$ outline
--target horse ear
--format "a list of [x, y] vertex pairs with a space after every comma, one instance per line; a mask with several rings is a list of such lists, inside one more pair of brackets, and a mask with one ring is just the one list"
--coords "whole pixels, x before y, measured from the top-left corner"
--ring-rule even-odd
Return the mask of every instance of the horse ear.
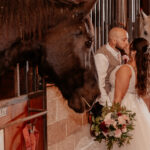
[[78, 13], [83, 15], [84, 18], [87, 14], [89, 14], [94, 5], [97, 1], [98, 0], [74, 0], [77, 1], [79, 6], [78, 9]]
[[146, 20], [148, 16], [145, 14], [143, 10], [141, 10], [140, 13], [140, 15], [143, 21], [145, 21]]

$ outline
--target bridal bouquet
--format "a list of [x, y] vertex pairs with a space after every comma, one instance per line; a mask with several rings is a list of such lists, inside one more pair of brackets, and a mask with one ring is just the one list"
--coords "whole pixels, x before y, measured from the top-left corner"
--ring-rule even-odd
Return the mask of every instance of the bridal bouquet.
[[124, 145], [125, 144], [129, 144], [129, 143], [132, 138], [132, 136], [131, 131], [134, 130], [134, 126], [135, 116], [136, 114], [126, 109], [126, 107], [119, 106], [121, 105], [117, 103], [118, 104], [113, 104], [113, 106], [109, 107], [110, 106], [105, 106], [103, 107], [100, 115], [93, 115], [95, 114], [91, 111], [90, 110], [89, 118], [89, 122], [91, 125], [90, 131], [92, 136], [94, 136], [96, 141], [102, 142], [102, 140], [104, 140], [106, 144], [107, 148], [107, 150], [111, 150], [113, 148], [113, 144], [115, 143], [120, 147]]

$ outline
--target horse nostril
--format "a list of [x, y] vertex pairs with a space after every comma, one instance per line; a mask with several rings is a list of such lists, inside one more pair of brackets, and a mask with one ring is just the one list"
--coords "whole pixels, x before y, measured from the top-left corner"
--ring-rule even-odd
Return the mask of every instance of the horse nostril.
[[88, 48], [90, 48], [92, 44], [92, 40], [87, 41], [85, 42], [85, 46]]
[[146, 35], [148, 35], [147, 31], [144, 31], [144, 35], [148, 36]]

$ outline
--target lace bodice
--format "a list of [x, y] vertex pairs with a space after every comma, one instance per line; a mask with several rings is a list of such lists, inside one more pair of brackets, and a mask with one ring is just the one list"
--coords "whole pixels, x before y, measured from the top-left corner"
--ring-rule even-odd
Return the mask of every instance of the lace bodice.
[[[136, 78], [134, 70], [132, 66], [128, 64], [125, 64], [129, 66], [132, 72], [132, 75], [130, 80], [129, 87], [127, 91], [127, 93], [135, 93], [136, 92], [135, 87], [136, 82]], [[117, 73], [118, 69], [123, 65], [120, 65], [118, 66], [114, 69], [110, 75], [110, 76], [109, 80], [111, 84], [111, 88], [114, 89], [115, 87], [116, 71]]]

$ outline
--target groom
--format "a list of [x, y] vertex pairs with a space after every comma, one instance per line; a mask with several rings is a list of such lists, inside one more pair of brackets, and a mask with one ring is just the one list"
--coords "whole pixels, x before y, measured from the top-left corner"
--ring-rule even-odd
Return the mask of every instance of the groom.
[[[118, 27], [113, 27], [109, 32], [108, 39], [108, 43], [100, 48], [101, 49], [98, 49], [95, 55], [95, 60], [98, 76], [99, 83], [99, 87], [101, 92], [101, 98], [100, 98], [95, 101], [99, 102], [100, 105], [106, 105], [106, 101], [109, 106], [112, 104], [108, 95], [109, 92], [111, 87], [109, 81], [109, 77], [112, 71], [116, 66], [121, 64], [122, 62], [122, 58], [120, 50], [126, 53], [128, 53], [127, 49], [129, 45], [128, 40], [128, 35], [127, 31], [122, 28]], [[123, 58], [127, 58], [129, 57], [125, 57]], [[98, 104], [97, 102], [96, 105]]]

